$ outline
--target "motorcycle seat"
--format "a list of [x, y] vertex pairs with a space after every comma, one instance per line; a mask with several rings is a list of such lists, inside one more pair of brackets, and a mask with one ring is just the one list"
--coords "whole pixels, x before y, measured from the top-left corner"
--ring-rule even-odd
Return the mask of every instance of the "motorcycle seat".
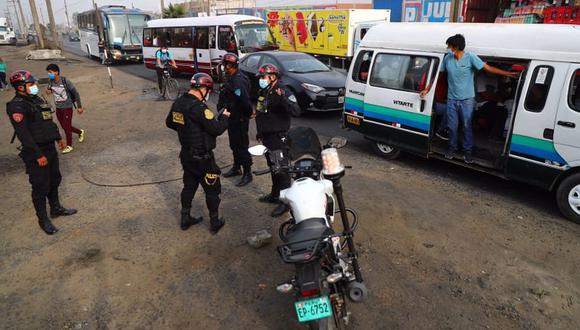
[[318, 250], [324, 245], [319, 243], [320, 238], [334, 234], [334, 231], [326, 225], [325, 219], [321, 218], [313, 218], [311, 219], [304, 220], [288, 229], [284, 240], [286, 244], [285, 247], [293, 254], [298, 254], [306, 252], [311, 252], [308, 254], [317, 254], [318, 251], [313, 251], [314, 247], [318, 245]]

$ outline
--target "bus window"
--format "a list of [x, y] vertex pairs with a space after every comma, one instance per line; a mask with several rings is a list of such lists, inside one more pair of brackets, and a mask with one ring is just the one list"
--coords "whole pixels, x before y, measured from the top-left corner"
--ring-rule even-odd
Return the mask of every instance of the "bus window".
[[377, 54], [371, 75], [370, 82], [371, 86], [393, 89], [409, 91], [418, 93], [426, 87], [428, 73], [431, 61], [428, 57], [392, 54]]
[[211, 49], [215, 49], [216, 47], [216, 28], [215, 26], [211, 26], [210, 28], [209, 26], [209, 48]]
[[144, 29], [144, 33], [143, 45], [146, 46], [153, 46], [153, 41], [155, 37], [156, 39], [156, 35], [154, 35], [154, 29]]
[[525, 109], [531, 112], [541, 112], [544, 108], [547, 99], [551, 84], [554, 73], [554, 68], [549, 66], [537, 66], [534, 70], [528, 91], [525, 101]]
[[209, 49], [209, 28], [207, 27], [196, 27], [195, 30], [195, 37], [196, 43], [195, 47], [198, 49]]
[[172, 32], [173, 28], [155, 28], [154, 31], [153, 46], [158, 47], [165, 45], [169, 47], [172, 47], [172, 38], [173, 40]]
[[572, 79], [569, 94], [569, 104], [572, 109], [576, 111], [580, 112], [580, 70], [577, 70], [573, 76]]
[[180, 27], [178, 28], [174, 28], [173, 31], [173, 38], [172, 47], [188, 48], [192, 48], [192, 29], [189, 27]]
[[354, 69], [352, 74], [352, 78], [354, 81], [366, 84], [368, 77], [371, 59], [372, 59], [373, 51], [361, 51], [359, 54], [357, 59], [355, 63]]
[[232, 27], [228, 26], [220, 26], [219, 28], [218, 39], [218, 46], [220, 50], [225, 50], [229, 52], [235, 52], [237, 47], [236, 46], [235, 39]]

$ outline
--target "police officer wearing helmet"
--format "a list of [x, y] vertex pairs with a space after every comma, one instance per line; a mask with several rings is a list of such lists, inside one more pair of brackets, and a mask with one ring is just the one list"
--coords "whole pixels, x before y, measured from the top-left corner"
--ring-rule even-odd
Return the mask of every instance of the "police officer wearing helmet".
[[[265, 64], [260, 67], [258, 72], [260, 89], [256, 109], [256, 115], [257, 137], [269, 150], [282, 150], [285, 156], [287, 156], [288, 150], [286, 143], [286, 136], [290, 127], [291, 119], [290, 113], [291, 109], [289, 102], [282, 87], [279, 82], [279, 70], [274, 64]], [[271, 193], [258, 199], [261, 202], [279, 204], [271, 214], [274, 218], [280, 216], [288, 211], [288, 206], [279, 201], [279, 195], [281, 190], [286, 189], [290, 187], [291, 181], [289, 174], [285, 173], [280, 173], [276, 174], [272, 174], [272, 186]], [[271, 167], [270, 159], [267, 158], [269, 164]]]
[[243, 176], [236, 186], [241, 187], [246, 185], [253, 180], [251, 171], [252, 159], [248, 151], [249, 143], [249, 135], [248, 137], [249, 124], [253, 111], [250, 101], [249, 90], [249, 81], [238, 69], [239, 63], [239, 59], [237, 55], [229, 53], [223, 57], [222, 62], [223, 68], [226, 75], [226, 80], [220, 91], [218, 105], [218, 109], [226, 109], [232, 114], [229, 118], [228, 128], [229, 144], [233, 153], [234, 163], [232, 168], [224, 174], [224, 177], [234, 177], [242, 174], [239, 168], [243, 168]]
[[213, 150], [216, 146], [216, 138], [227, 129], [227, 119], [231, 114], [226, 110], [217, 119], [205, 103], [213, 88], [213, 79], [205, 73], [196, 73], [190, 81], [190, 91], [177, 99], [174, 103], [166, 119], [167, 127], [176, 131], [181, 145], [180, 158], [184, 173], [183, 178], [184, 187], [181, 193], [181, 229], [186, 230], [193, 225], [201, 222], [202, 218], [191, 217], [190, 213], [194, 196], [200, 184], [204, 190], [206, 197], [206, 203], [210, 217], [210, 230], [214, 235], [222, 228], [225, 223], [224, 219], [219, 218], [219, 210], [221, 187], [220, 176], [221, 172], [214, 159]]
[[64, 150], [65, 144], [61, 137], [57, 126], [52, 119], [52, 109], [43, 99], [38, 96], [39, 89], [34, 78], [30, 72], [24, 71], [16, 71], [10, 75], [10, 83], [14, 88], [17, 95], [7, 104], [6, 111], [15, 130], [15, 134], [23, 145], [20, 156], [24, 161], [29, 180], [32, 186], [32, 199], [40, 226], [45, 233], [49, 235], [55, 234], [58, 230], [52, 223], [47, 213], [46, 204], [47, 198], [50, 206], [50, 218], [73, 215], [78, 210], [63, 208], [59, 201], [58, 188], [62, 179], [59, 167], [59, 161], [54, 142], [58, 142], [59, 148]]

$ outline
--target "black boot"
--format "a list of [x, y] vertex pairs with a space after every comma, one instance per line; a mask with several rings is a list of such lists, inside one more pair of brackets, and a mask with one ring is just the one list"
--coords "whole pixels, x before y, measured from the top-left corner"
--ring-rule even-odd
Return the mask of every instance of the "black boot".
[[281, 203], [272, 211], [271, 216], [274, 217], [279, 217], [286, 213], [288, 210], [289, 212], [289, 206], [288, 206], [285, 204]]
[[193, 225], [197, 224], [203, 221], [203, 217], [196, 218], [191, 216], [190, 213], [190, 209], [183, 209], [181, 212], [181, 222], [180, 226], [183, 231], [184, 229], [184, 231], [188, 229]]
[[48, 235], [52, 235], [58, 232], [58, 229], [55, 227], [54, 226], [48, 217], [44, 217], [40, 219], [39, 220], [39, 224], [42, 230]]
[[68, 216], [73, 215], [77, 213], [77, 210], [75, 209], [68, 209], [61, 206], [60, 206], [50, 210], [50, 217], [52, 218], [56, 218], [60, 216]]
[[247, 166], [249, 167], [244, 167], [242, 179], [236, 184], [237, 187], [241, 187], [245, 186], [251, 182], [253, 181], [253, 175], [252, 177], [251, 167]]
[[273, 197], [270, 193], [259, 198], [259, 202], [266, 203], [274, 204], [279, 202], [279, 198], [275, 197]]
[[213, 217], [212, 217], [210, 221], [210, 232], [215, 235], [216, 234], [220, 231], [221, 228], [225, 225], [225, 221], [223, 218]]
[[233, 166], [230, 170], [223, 175], [226, 178], [237, 176], [241, 175], [242, 173], [239, 166]]

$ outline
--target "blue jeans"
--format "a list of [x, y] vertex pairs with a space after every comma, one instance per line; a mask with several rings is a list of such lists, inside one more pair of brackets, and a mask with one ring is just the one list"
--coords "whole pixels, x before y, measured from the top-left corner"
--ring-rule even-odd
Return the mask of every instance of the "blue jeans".
[[447, 114], [447, 104], [437, 102], [435, 105], [435, 109], [437, 116], [441, 117], [441, 121], [436, 131], [440, 132], [448, 128], [447, 121], [448, 123], [446, 112]]
[[472, 122], [474, 109], [475, 109], [475, 98], [468, 98], [470, 99], [458, 100], [453, 100], [449, 99], [447, 105], [447, 118], [449, 133], [449, 145], [448, 147], [450, 152], [455, 152], [458, 148], [458, 130], [459, 120], [461, 120], [461, 125], [463, 132], [463, 151], [467, 154], [471, 154], [473, 145]]

